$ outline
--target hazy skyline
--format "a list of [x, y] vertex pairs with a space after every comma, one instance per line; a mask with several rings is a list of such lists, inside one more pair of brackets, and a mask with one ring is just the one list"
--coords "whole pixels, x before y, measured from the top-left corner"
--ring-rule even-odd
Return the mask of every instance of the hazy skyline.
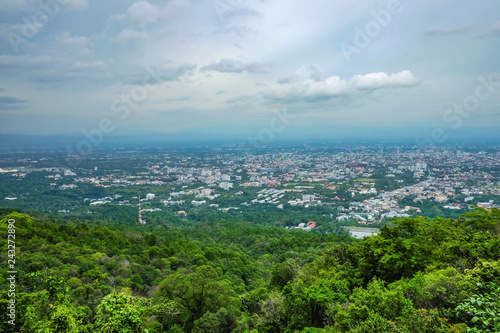
[[378, 128], [412, 128], [443, 129], [447, 132], [469, 128], [500, 127], [500, 103], [500, 4], [493, 0], [483, 1], [479, 4], [466, 1], [419, 2], [415, 1], [284, 1], [262, 0], [170, 1], [6, 0], [0, 9], [0, 133], [41, 134], [45, 135], [91, 132], [97, 129], [110, 136], [147, 133], [256, 134], [263, 128], [287, 137], [294, 133], [328, 135], [330, 128], [367, 127]]

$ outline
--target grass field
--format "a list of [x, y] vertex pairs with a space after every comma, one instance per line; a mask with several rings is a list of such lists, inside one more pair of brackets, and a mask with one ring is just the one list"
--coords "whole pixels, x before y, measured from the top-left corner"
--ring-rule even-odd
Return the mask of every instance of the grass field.
[[355, 179], [354, 181], [359, 182], [375, 182], [376, 180], [377, 179], [363, 178], [357, 178], [359, 179]]

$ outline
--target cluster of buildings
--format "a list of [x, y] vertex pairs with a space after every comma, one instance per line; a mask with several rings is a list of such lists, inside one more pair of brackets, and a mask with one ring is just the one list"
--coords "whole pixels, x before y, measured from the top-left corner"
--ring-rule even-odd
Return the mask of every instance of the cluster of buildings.
[[[258, 154], [232, 148], [213, 148], [202, 153], [193, 153], [188, 150], [172, 153], [143, 153], [137, 163], [132, 162], [130, 157], [118, 157], [111, 154], [103, 156], [100, 160], [109, 160], [114, 166], [112, 171], [102, 167], [80, 168], [33, 167], [38, 161], [26, 160], [26, 165], [0, 169], [1, 177], [14, 177], [22, 181], [30, 174], [40, 172], [46, 180], [48, 187], [62, 191], [78, 191], [84, 184], [107, 189], [109, 194], [115, 188], [134, 188], [138, 194], [145, 188], [154, 193], [146, 194], [145, 200], [166, 206], [209, 207], [223, 211], [254, 205], [272, 205], [285, 210], [288, 205], [301, 207], [324, 206], [331, 208], [333, 218], [339, 221], [355, 219], [362, 223], [376, 222], [387, 218], [408, 216], [413, 211], [419, 213], [424, 203], [431, 201], [446, 210], [466, 210], [471, 204], [486, 208], [497, 207], [500, 200], [490, 196], [500, 196], [500, 153], [498, 149], [480, 150], [476, 148], [467, 148], [448, 150], [430, 149], [424, 153], [416, 147], [388, 146], [290, 147], [286, 149], [270, 149]], [[89, 205], [115, 204], [120, 205], [136, 205], [133, 197], [117, 200], [111, 197], [90, 200]], [[18, 197], [18, 193], [7, 193], [5, 200], [12, 200]], [[224, 198], [231, 198], [231, 204], [225, 204]], [[241, 202], [237, 202], [237, 197], [241, 197]]]

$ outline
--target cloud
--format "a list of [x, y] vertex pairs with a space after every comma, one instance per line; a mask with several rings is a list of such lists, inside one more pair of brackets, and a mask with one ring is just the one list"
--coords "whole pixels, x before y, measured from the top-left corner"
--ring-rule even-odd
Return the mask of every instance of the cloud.
[[148, 1], [138, 1], [129, 6], [125, 13], [111, 15], [108, 19], [105, 31], [119, 27], [128, 29], [137, 28], [144, 30], [151, 27], [148, 26], [158, 23], [165, 23], [166, 19], [170, 19], [176, 15], [180, 9], [184, 8], [188, 2], [180, 0], [169, 1], [163, 5], [157, 5]]
[[438, 26], [430, 28], [424, 31], [424, 34], [429, 36], [436, 35], [447, 35], [456, 34], [468, 31], [476, 27], [477, 26], [476, 24], [471, 22], [471, 23], [464, 24], [464, 25], [452, 28], [446, 28]]
[[51, 1], [43, 0], [45, 1], [27, 0], [2, 0], [2, 6], [0, 6], [0, 14], [4, 13], [8, 15], [12, 16], [16, 15], [20, 13], [29, 13], [34, 14], [38, 12], [42, 9], [40, 5], [42, 3], [47, 4], [50, 8], [54, 8], [56, 4], [60, 8], [81, 9], [86, 9], [90, 1], [86, 0], [63, 0]]
[[101, 67], [98, 69], [103, 69], [102, 65], [99, 65], [100, 61], [96, 61], [92, 63], [77, 61], [72, 64], [72, 60], [64, 57], [46, 56], [32, 56], [24, 55], [18, 56], [0, 55], [0, 68], [6, 71], [15, 72], [21, 77], [23, 73], [27, 78], [37, 82], [52, 82], [69, 80], [79, 75], [87, 75], [91, 72], [101, 72], [95, 67]]
[[242, 95], [241, 95], [226, 99], [225, 102], [230, 108], [236, 108], [240, 110], [245, 109], [250, 109], [254, 111], [256, 107], [260, 102], [259, 96], [256, 95], [244, 94]]
[[419, 81], [415, 78], [411, 72], [407, 70], [393, 74], [388, 74], [383, 72], [371, 73], [364, 75], [354, 75], [348, 80], [342, 79], [338, 76], [327, 76], [315, 66], [309, 65], [298, 70], [291, 78], [281, 79], [277, 84], [273, 84], [270, 88], [262, 93], [265, 98], [284, 101], [301, 101], [313, 102], [352, 95], [360, 93], [364, 91], [372, 91], [385, 88], [412, 87], [418, 85]]
[[[348, 125], [351, 121], [409, 123], [414, 119], [442, 120], [435, 115], [442, 111], [434, 105], [463, 100], [464, 88], [476, 82], [478, 76], [499, 71], [500, 63], [494, 61], [495, 43], [500, 37], [500, 18], [494, 11], [497, 0], [486, 0], [484, 5], [467, 4], [448, 14], [446, 4], [436, 4], [435, 12], [447, 13], [442, 21], [429, 14], [429, 5], [419, 3], [411, 6], [413, 10], [393, 16], [389, 27], [381, 27], [380, 35], [364, 39], [353, 36], [352, 42], [364, 44], [357, 60], [348, 65], [338, 47], [348, 35], [357, 34], [357, 28], [369, 33], [374, 21], [384, 25], [385, 17], [374, 17], [385, 11], [383, 2], [358, 8], [349, 0], [320, 0], [317, 6], [298, 0], [291, 0], [286, 7], [280, 1], [262, 0], [217, 0], [213, 1], [187, 0], [95, 0], [0, 0], [0, 88], [0, 95], [28, 99], [23, 103], [2, 101], [2, 108], [20, 108], [42, 117], [57, 113], [75, 121], [72, 129], [80, 133], [83, 126], [92, 126], [91, 119], [98, 121], [115, 97], [148, 88], [148, 97], [137, 109], [137, 123], [134, 112], [118, 131], [141, 130], [152, 124], [161, 130], [161, 121], [153, 117], [145, 118], [139, 113], [148, 109], [191, 108], [207, 115], [197, 128], [220, 122], [215, 115], [233, 119], [236, 130], [259, 117], [266, 117], [270, 108], [282, 103], [297, 113], [306, 113], [311, 116], [310, 125], [332, 123]], [[59, 2], [60, 11], [15, 53], [8, 38], [10, 31], [21, 36], [35, 13], [42, 11], [41, 4]], [[58, 131], [49, 121], [40, 122], [30, 119], [28, 128], [18, 111], [2, 111], [2, 115], [11, 112], [14, 126], [3, 130], [30, 131]], [[493, 95], [477, 112], [482, 113], [499, 104]], [[436, 47], [437, 41], [448, 38], [458, 39], [445, 49]], [[403, 16], [414, 21], [412, 26], [400, 25]], [[488, 34], [482, 42], [472, 39], [482, 34]], [[417, 86], [424, 77], [427, 88]], [[227, 4], [217, 12], [213, 5]], [[197, 112], [181, 119], [195, 118]]]
[[162, 100], [164, 102], [174, 102], [191, 101], [192, 99], [192, 98], [188, 96], [181, 96], [183, 97], [171, 98], [170, 98]]
[[89, 78], [99, 82], [103, 81], [109, 73], [107, 64], [101, 60], [79, 60], [71, 55], [64, 54], [64, 48], [60, 53], [60, 57], [52, 56], [34, 56], [24, 55], [18, 56], [0, 55], [0, 70], [5, 72], [16, 73], [16, 77], [42, 84], [47, 83], [62, 82], [72, 80], [76, 78]]
[[223, 73], [240, 73], [244, 72], [253, 73], [267, 73], [271, 72], [271, 65], [267, 63], [251, 62], [246, 63], [244, 62], [225, 57], [218, 62], [205, 66], [201, 67], [201, 71], [215, 71]]
[[102, 61], [98, 60], [99, 61], [89, 62], [83, 62], [79, 61], [73, 64], [71, 68], [74, 70], [79, 71], [103, 71], [107, 70], [107, 68], [106, 64]]
[[88, 47], [90, 43], [88, 38], [84, 36], [72, 36], [68, 33], [62, 33], [60, 36], [61, 42], [64, 46], [71, 47], [80, 47], [80, 48], [84, 47]]
[[225, 102], [229, 104], [238, 103], [238, 104], [243, 103], [247, 103], [255, 99], [255, 96], [249, 95], [243, 95], [239, 96], [227, 99]]
[[[169, 65], [166, 63], [164, 64], [158, 64], [155, 66], [148, 66], [147, 70], [143, 68], [141, 73], [132, 76], [127, 76], [123, 78], [124, 84], [141, 85], [146, 84], [144, 80], [145, 75], [151, 75], [155, 82], [165, 82], [176, 81], [180, 80], [183, 76], [192, 74], [196, 70], [197, 66], [196, 64], [192, 64], [186, 63], [178, 65]], [[152, 82], [146, 81], [150, 83]]]
[[26, 102], [26, 100], [21, 99], [13, 97], [5, 96], [1, 97], [0, 98], [0, 110], [18, 110], [22, 108], [22, 104]]
[[296, 81], [310, 79], [315, 81], [319, 81], [327, 77], [326, 73], [314, 65], [307, 65], [298, 69], [292, 76], [286, 77], [282, 77], [278, 79], [278, 83], [282, 84], [291, 82]]
[[22, 103], [26, 102], [26, 100], [20, 99], [14, 97], [10, 97], [6, 96], [4, 97], [0, 97], [0, 103], [5, 104], [13, 104]]
[[364, 75], [354, 75], [350, 82], [354, 84], [354, 85], [357, 90], [366, 89], [372, 90], [377, 89], [388, 87], [410, 87], [418, 85], [419, 81], [415, 78], [411, 72], [407, 70], [394, 74], [389, 74], [381, 72], [376, 73], [372, 73]]
[[95, 42], [91, 40], [91, 37], [81, 36], [73, 36], [67, 32], [63, 32], [55, 35], [52, 41], [53, 43], [51, 49], [58, 53], [62, 52], [59, 50], [63, 50], [65, 58], [83, 57], [87, 57], [95, 55]]
[[113, 60], [82, 60], [63, 57], [47, 56], [40, 56], [40, 57], [24, 55], [16, 56], [4, 55], [0, 55], [0, 70], [12, 72], [16, 72], [20, 77], [23, 73], [28, 80], [39, 83], [62, 82], [79, 78], [86, 78], [109, 85], [116, 83], [122, 84], [143, 85], [144, 80], [144, 76], [154, 75], [154, 79], [147, 82], [159, 82], [176, 81], [185, 75], [193, 73], [196, 69], [198, 65], [189, 63], [173, 64], [169, 61], [157, 63], [149, 67], [151, 72], [150, 74], [145, 66], [129, 66], [113, 62]]
[[177, 80], [181, 77], [188, 74], [190, 74], [198, 67], [194, 64], [190, 64], [186, 63], [187, 64], [181, 64], [177, 66], [160, 66], [158, 72], [160, 77], [165, 81], [173, 81]]
[[34, 57], [26, 55], [16, 56], [7, 55], [3, 54], [5, 55], [0, 55], [0, 68], [4, 67], [12, 69], [15, 68], [29, 68], [36, 67], [40, 66], [40, 67], [63, 63], [63, 59], [55, 57], [49, 56], [44, 56]]
[[129, 17], [132, 24], [143, 26], [148, 23], [154, 23], [158, 18], [161, 12], [158, 7], [152, 4], [147, 1], [140, 1], [134, 3], [128, 8], [127, 13]]
[[236, 7], [232, 9], [224, 10], [222, 13], [223, 19], [239, 19], [243, 17], [251, 17], [253, 16], [258, 17], [262, 17], [262, 14], [255, 10], [251, 8], [243, 7]]
[[120, 43], [125, 43], [133, 41], [147, 41], [148, 39], [148, 34], [145, 32], [140, 32], [130, 29], [124, 29], [116, 35], [115, 40], [116, 41]]

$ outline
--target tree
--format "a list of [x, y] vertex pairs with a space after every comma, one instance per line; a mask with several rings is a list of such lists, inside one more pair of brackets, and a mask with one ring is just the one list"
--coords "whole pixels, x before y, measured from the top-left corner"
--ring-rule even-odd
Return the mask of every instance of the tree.
[[145, 309], [138, 298], [124, 293], [117, 293], [116, 291], [112, 291], [109, 295], [105, 296], [97, 307], [95, 322], [96, 332], [109, 333], [135, 333], [144, 332], [144, 323], [142, 317], [145, 311]]
[[275, 264], [272, 270], [271, 280], [270, 285], [277, 287], [281, 290], [289, 282], [293, 280], [296, 274], [297, 266], [293, 259], [292, 259], [283, 263], [279, 263]]
[[195, 326], [193, 332], [208, 333], [221, 333], [230, 332], [234, 330], [237, 326], [237, 322], [236, 317], [234, 311], [228, 311], [226, 308], [222, 307], [215, 313], [207, 311], [201, 318], [194, 323]]
[[348, 299], [349, 289], [346, 281], [330, 279], [322, 279], [309, 287], [305, 287], [303, 282], [299, 279], [296, 283], [285, 286], [283, 293], [285, 297], [284, 305], [286, 315], [290, 318], [288, 328], [291, 329], [301, 329], [305, 327], [323, 327], [328, 309], [332, 305], [336, 306], [346, 303]]
[[62, 331], [72, 333], [91, 332], [93, 326], [90, 322], [90, 309], [84, 306], [78, 307], [72, 302], [68, 296], [69, 287], [65, 287], [65, 281], [52, 270], [33, 272], [26, 275], [25, 279], [31, 282], [30, 289], [36, 292], [24, 295], [24, 301], [27, 305], [24, 317], [24, 324], [21, 329], [21, 332], [34, 332], [38, 333], [53, 332], [60, 332]]
[[[223, 280], [212, 266], [204, 265], [197, 268], [195, 272], [179, 271], [166, 277], [160, 284], [157, 297], [165, 297], [178, 303], [185, 314], [185, 328], [191, 330], [194, 321], [199, 319], [207, 312], [214, 314], [220, 309], [224, 308], [232, 314], [239, 314], [240, 302], [228, 281]], [[206, 321], [212, 315], [207, 315]]]
[[66, 296], [51, 302], [49, 294], [46, 290], [42, 291], [25, 295], [27, 305], [26, 312], [24, 316], [24, 324], [20, 331], [23, 333], [42, 333], [57, 332], [80, 333], [93, 332], [93, 325], [89, 322], [91, 310], [87, 307], [76, 307]]
[[469, 332], [500, 332], [500, 286], [493, 283], [483, 284], [477, 283], [480, 293], [471, 296], [456, 307], [457, 314], [460, 318], [464, 314], [470, 327], [466, 330]]

